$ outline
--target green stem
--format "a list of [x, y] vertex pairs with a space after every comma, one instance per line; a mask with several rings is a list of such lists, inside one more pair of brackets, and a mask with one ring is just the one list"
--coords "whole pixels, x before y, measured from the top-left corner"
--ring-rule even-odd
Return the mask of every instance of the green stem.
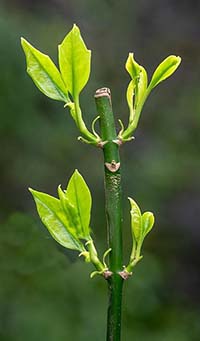
[[138, 124], [142, 109], [146, 100], [148, 97], [150, 93], [150, 91], [151, 90], [147, 89], [145, 94], [141, 102], [135, 110], [133, 118], [131, 113], [130, 115], [129, 122], [129, 124], [126, 130], [124, 130], [121, 136], [118, 136], [123, 140], [121, 141], [125, 140], [124, 141], [130, 138], [135, 130], [136, 130]]
[[90, 260], [93, 264], [96, 267], [97, 271], [103, 272], [105, 269], [105, 267], [101, 262], [98, 257], [98, 255], [93, 241], [92, 239], [90, 240], [85, 244], [87, 245], [90, 256]]
[[115, 141], [117, 141], [117, 137], [113, 114], [111, 100], [110, 92], [108, 88], [104, 88], [97, 90], [95, 97], [97, 110], [100, 117], [100, 124], [101, 136], [103, 143], [103, 147], [105, 171], [105, 188], [106, 210], [108, 237], [108, 247], [112, 249], [109, 256], [109, 270], [114, 274], [108, 279], [109, 301], [107, 326], [107, 341], [120, 341], [121, 327], [121, 315], [122, 293], [123, 280], [119, 273], [122, 269], [122, 220], [121, 197], [121, 180], [120, 169], [119, 146]]
[[93, 143], [93, 144], [97, 145], [99, 141], [98, 140], [96, 136], [95, 136], [88, 130], [82, 117], [82, 114], [81, 109], [79, 103], [79, 99], [77, 96], [74, 100], [75, 109], [76, 117], [76, 123], [79, 130], [88, 141], [89, 142]]

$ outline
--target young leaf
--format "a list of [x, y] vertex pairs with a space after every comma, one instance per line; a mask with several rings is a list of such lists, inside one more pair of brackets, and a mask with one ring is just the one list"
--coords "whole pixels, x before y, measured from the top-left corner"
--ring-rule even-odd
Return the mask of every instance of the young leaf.
[[138, 84], [138, 92], [137, 101], [136, 105], [138, 105], [142, 102], [143, 98], [145, 98], [148, 82], [148, 79], [146, 69], [145, 71], [144, 67], [140, 66], [140, 72]]
[[69, 102], [68, 92], [60, 74], [58, 70], [55, 65], [49, 57], [41, 52], [35, 48], [28, 42], [23, 38], [21, 38], [21, 42], [24, 52], [26, 56], [27, 66], [27, 71], [30, 76], [40, 91], [50, 98], [53, 99], [65, 102], [65, 103]]
[[152, 77], [151, 81], [149, 85], [149, 90], [151, 90], [161, 82], [172, 75], [176, 70], [181, 62], [181, 58], [178, 56], [170, 55], [172, 56], [168, 56], [163, 62], [162, 61], [155, 71]]
[[89, 240], [90, 238], [90, 236], [88, 232], [86, 234], [85, 231], [83, 229], [82, 223], [81, 221], [79, 212], [78, 207], [75, 206], [70, 202], [68, 197], [66, 193], [62, 191], [61, 187], [59, 185], [58, 190], [58, 192], [59, 196], [63, 209], [65, 212], [70, 228], [70, 229], [74, 231], [78, 238], [83, 239]]
[[130, 113], [130, 121], [132, 121], [134, 116], [133, 100], [135, 85], [133, 81], [134, 80], [131, 80], [127, 88], [126, 96], [129, 109]]
[[131, 222], [132, 234], [134, 238], [136, 241], [137, 243], [140, 239], [142, 231], [141, 218], [141, 213], [140, 209], [136, 203], [133, 199], [129, 197], [128, 199], [129, 199], [131, 207], [131, 212], [130, 210], [131, 216]]
[[89, 226], [90, 222], [90, 217], [92, 201], [90, 191], [86, 183], [83, 178], [77, 170], [75, 170], [68, 184], [67, 189], [65, 192], [67, 198], [71, 205], [75, 206], [78, 222], [77, 228], [78, 230], [78, 234], [79, 238], [88, 239], [90, 238], [90, 230]]
[[133, 80], [137, 79], [138, 77], [139, 79], [140, 71], [140, 66], [134, 59], [134, 55], [133, 53], [129, 53], [129, 55], [126, 62], [125, 67], [128, 72]]
[[91, 51], [87, 49], [85, 44], [81, 36], [79, 28], [75, 24], [71, 31], [67, 35], [59, 47], [59, 62], [61, 73], [68, 90], [74, 99], [77, 97], [86, 84], [89, 78], [90, 73]]
[[58, 243], [67, 248], [75, 250], [84, 251], [85, 249], [81, 242], [79, 241], [77, 235], [73, 234], [71, 230], [69, 232], [68, 225], [68, 221], [62, 208], [59, 200], [47, 194], [30, 189], [35, 201], [37, 208], [38, 213], [43, 223], [47, 228], [52, 236]]
[[77, 209], [69, 202], [69, 200], [66, 195], [63, 191], [60, 185], [58, 188], [58, 193], [62, 207], [66, 215], [67, 220], [70, 227], [70, 230], [74, 230], [74, 234], [79, 238], [78, 232], [77, 225], [79, 225], [79, 217], [77, 213]]
[[145, 212], [142, 216], [142, 228], [143, 238], [150, 232], [153, 227], [155, 219], [153, 213], [151, 212]]
[[[143, 98], [146, 96], [147, 82], [148, 82], [146, 70], [134, 60], [134, 56], [133, 53], [129, 53], [128, 60], [127, 58], [126, 65], [126, 69], [130, 75], [132, 79], [133, 84], [131, 85], [129, 83], [129, 86], [127, 90], [127, 99], [129, 107], [130, 109], [131, 99], [131, 87], [134, 88], [135, 95], [134, 108], [136, 110], [138, 105], [143, 102]], [[133, 109], [131, 110], [130, 111], [130, 122], [133, 118]]]

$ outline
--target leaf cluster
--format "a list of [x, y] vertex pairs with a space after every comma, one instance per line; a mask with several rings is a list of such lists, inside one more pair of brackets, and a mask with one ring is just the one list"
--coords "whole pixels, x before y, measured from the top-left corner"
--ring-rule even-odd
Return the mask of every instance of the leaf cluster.
[[65, 106], [69, 107], [71, 115], [75, 122], [80, 132], [82, 133], [89, 143], [98, 144], [98, 138], [87, 129], [82, 117], [82, 114], [79, 102], [79, 96], [88, 81], [90, 75], [91, 61], [91, 51], [88, 50], [83, 40], [78, 27], [74, 25], [71, 31], [66, 36], [63, 41], [58, 47], [58, 52], [59, 70], [49, 56], [41, 52], [30, 44], [27, 40], [21, 37], [21, 43], [26, 57], [27, 67], [27, 71], [37, 87], [48, 97], [52, 99], [64, 102]]
[[[72, 117], [82, 135], [80, 139], [84, 142], [98, 146], [107, 141], [102, 141], [100, 136], [95, 132], [94, 127], [95, 119], [92, 124], [92, 133], [88, 130], [83, 119], [79, 97], [81, 92], [89, 80], [91, 65], [91, 51], [87, 49], [78, 27], [75, 24], [72, 29], [66, 36], [63, 41], [58, 47], [58, 52], [59, 70], [55, 65], [49, 56], [40, 52], [27, 41], [23, 37], [21, 40], [22, 46], [26, 56], [27, 66], [27, 71], [38, 88], [47, 96], [53, 99], [64, 102], [69, 109]], [[125, 67], [131, 78], [127, 88], [126, 97], [129, 109], [129, 121], [128, 126], [125, 130], [123, 123], [119, 119], [122, 128], [118, 135], [118, 140], [123, 143], [132, 139], [132, 134], [137, 127], [143, 105], [151, 92], [157, 85], [172, 75], [176, 70], [181, 62], [181, 58], [173, 55], [169, 56], [161, 62], [154, 72], [149, 85], [146, 69], [135, 61], [133, 53], [129, 53]]]
[[173, 55], [169, 56], [163, 61], [159, 64], [154, 73], [148, 86], [148, 78], [147, 73], [144, 67], [140, 65], [135, 61], [133, 53], [129, 53], [129, 55], [125, 65], [126, 69], [130, 76], [131, 80], [128, 85], [126, 95], [128, 105], [129, 109], [129, 122], [128, 126], [126, 130], [122, 129], [118, 137], [124, 142], [132, 139], [132, 134], [137, 127], [141, 112], [144, 104], [147, 98], [153, 89], [160, 83], [172, 75], [177, 69], [181, 62], [181, 58]]
[[142, 214], [140, 209], [136, 202], [131, 198], [129, 197], [131, 208], [130, 212], [131, 216], [131, 222], [132, 242], [133, 242], [131, 255], [130, 257], [130, 261], [127, 267], [126, 266], [126, 271], [130, 273], [135, 265], [142, 259], [141, 252], [142, 245], [147, 234], [152, 230], [155, 220], [154, 216], [152, 212], [145, 212]]
[[79, 172], [76, 169], [69, 181], [66, 190], [63, 190], [59, 184], [58, 189], [58, 199], [48, 194], [34, 190], [30, 188], [32, 194], [36, 204], [37, 210], [41, 220], [52, 236], [59, 244], [68, 249], [76, 250], [80, 252], [80, 255], [85, 257], [86, 262], [90, 262], [93, 263], [97, 271], [95, 273], [103, 273], [107, 270], [107, 266], [105, 262], [105, 257], [111, 250], [107, 250], [104, 255], [103, 263], [99, 260], [98, 255], [91, 236], [91, 232], [90, 223], [92, 200], [90, 191], [85, 181]]
[[58, 187], [58, 193], [59, 199], [44, 193], [30, 189], [35, 201], [40, 218], [51, 234], [56, 241], [63, 246], [69, 249], [76, 250], [82, 252], [86, 251], [81, 239], [87, 241], [91, 239], [90, 234], [90, 220], [92, 199], [89, 189], [83, 178], [76, 169], [69, 182], [66, 190], [62, 190], [61, 186]]

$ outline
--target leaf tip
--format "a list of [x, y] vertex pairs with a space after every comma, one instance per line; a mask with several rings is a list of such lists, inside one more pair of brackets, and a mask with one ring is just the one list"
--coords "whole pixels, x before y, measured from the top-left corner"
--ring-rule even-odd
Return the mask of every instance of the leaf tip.
[[78, 26], [74, 23], [73, 26], [72, 31], [76, 33], [80, 33], [80, 30]]
[[34, 197], [36, 191], [30, 187], [28, 187], [28, 190], [32, 195]]
[[153, 219], [153, 221], [155, 221], [155, 217], [153, 213], [154, 212], [148, 211], [144, 213], [149, 214], [147, 215]]
[[43, 193], [38, 191], [37, 191], [33, 189], [30, 187], [28, 189], [31, 194], [32, 194], [34, 198]]
[[21, 37], [20, 39], [21, 45], [24, 51], [25, 51], [25, 49], [28, 45], [29, 44], [27, 40], [25, 38]]
[[58, 194], [61, 190], [62, 192], [62, 188], [60, 183], [57, 188]]
[[150, 232], [154, 225], [155, 221], [155, 217], [153, 213], [148, 211], [146, 212], [142, 215], [142, 216], [144, 227], [144, 236], [145, 236]]
[[137, 205], [135, 201], [130, 197], [128, 197], [128, 201], [129, 200], [131, 207], [134, 203], [134, 205]]
[[74, 174], [79, 175], [80, 175], [79, 171], [77, 170], [79, 169], [75, 169]]
[[22, 47], [32, 46], [31, 45], [24, 37], [23, 37], [20, 38]]
[[129, 52], [127, 60], [127, 63], [131, 61], [131, 63], [134, 63], [135, 59], [134, 61], [134, 54], [135, 56], [134, 52]]
[[129, 52], [128, 55], [128, 57], [133, 57], [134, 55], [134, 53], [133, 52]]
[[179, 56], [176, 56], [177, 60], [177, 64], [180, 65], [180, 64], [182, 60], [183, 59]]
[[131, 204], [131, 202], [136, 203], [135, 200], [134, 200], [130, 197], [128, 197], [128, 199], [130, 202]]
[[60, 184], [57, 189], [59, 199], [60, 198], [61, 200], [61, 196], [62, 198], [65, 193], [65, 191], [63, 191], [61, 184]]
[[177, 66], [178, 67], [181, 62], [181, 60], [182, 60], [180, 56], [172, 55], [167, 58], [173, 58], [174, 62]]

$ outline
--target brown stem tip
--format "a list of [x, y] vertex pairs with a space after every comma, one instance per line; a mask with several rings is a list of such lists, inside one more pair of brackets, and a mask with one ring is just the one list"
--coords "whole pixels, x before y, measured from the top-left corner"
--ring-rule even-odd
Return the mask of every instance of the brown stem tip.
[[109, 97], [107, 98], [111, 99], [111, 92], [109, 88], [103, 87], [104, 88], [97, 89], [95, 93], [95, 97], [94, 95], [95, 98], [102, 97]]

